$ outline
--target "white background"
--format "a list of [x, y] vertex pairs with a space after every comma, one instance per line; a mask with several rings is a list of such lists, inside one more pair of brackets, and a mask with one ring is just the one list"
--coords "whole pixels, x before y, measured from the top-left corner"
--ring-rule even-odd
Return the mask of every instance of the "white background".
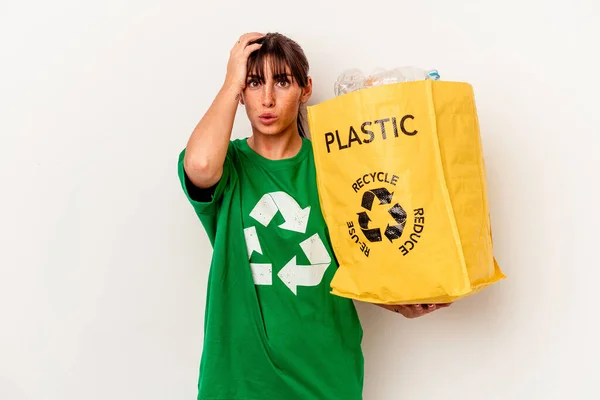
[[[237, 1], [5, 1], [0, 1], [0, 202], [0, 400], [194, 399], [201, 345], [206, 282], [211, 249], [205, 234], [181, 191], [176, 174], [177, 155], [223, 82], [229, 49], [245, 31], [279, 31], [299, 41], [308, 56], [315, 85], [313, 104], [333, 97], [333, 81], [343, 69], [411, 65], [439, 69], [443, 79], [471, 82], [475, 90], [487, 167], [496, 256], [508, 279], [473, 297], [419, 320], [410, 320], [368, 304], [357, 305], [365, 330], [366, 400], [491, 399], [598, 399], [598, 357], [598, 240], [599, 104], [598, 49], [600, 5], [594, 0], [554, 2], [540, 0], [332, 2]], [[248, 136], [249, 126], [241, 108], [233, 137]]]

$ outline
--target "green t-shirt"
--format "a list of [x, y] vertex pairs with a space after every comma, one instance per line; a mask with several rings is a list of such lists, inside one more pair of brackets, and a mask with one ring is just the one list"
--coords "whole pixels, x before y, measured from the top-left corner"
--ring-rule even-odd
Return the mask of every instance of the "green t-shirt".
[[337, 268], [326, 226], [320, 210], [311, 142], [306, 138], [297, 156], [281, 160], [268, 160], [252, 150], [244, 138], [230, 141], [221, 180], [214, 188], [207, 190], [196, 189], [186, 176], [183, 167], [184, 149], [179, 158], [179, 177], [184, 190], [202, 223], [213, 247], [213, 253], [207, 291], [203, 350], [200, 367], [198, 400], [353, 400], [362, 399], [364, 361], [361, 346], [363, 333], [353, 301], [330, 294], [330, 282]]

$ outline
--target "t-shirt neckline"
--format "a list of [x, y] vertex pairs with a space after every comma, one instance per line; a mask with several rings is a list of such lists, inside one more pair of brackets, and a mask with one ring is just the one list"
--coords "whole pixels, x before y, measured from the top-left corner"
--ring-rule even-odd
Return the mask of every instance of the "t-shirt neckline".
[[305, 159], [310, 149], [311, 144], [309, 140], [305, 138], [302, 138], [302, 145], [299, 151], [293, 156], [288, 158], [276, 160], [269, 159], [264, 157], [251, 148], [247, 142], [248, 138], [240, 139], [241, 150], [254, 162], [273, 168], [278, 168], [291, 166], [299, 163]]

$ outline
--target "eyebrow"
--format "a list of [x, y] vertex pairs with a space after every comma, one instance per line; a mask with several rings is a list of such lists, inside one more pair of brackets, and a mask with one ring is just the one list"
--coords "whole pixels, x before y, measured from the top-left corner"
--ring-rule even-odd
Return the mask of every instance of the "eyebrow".
[[[282, 73], [280, 74], [274, 74], [273, 77], [275, 79], [287, 78], [291, 79], [293, 78], [292, 74], [288, 73]], [[260, 79], [260, 75], [258, 74], [248, 74], [247, 77], [249, 79]]]
[[289, 73], [283, 73], [279, 74], [275, 74], [273, 77], [274, 79], [278, 79], [285, 78], [291, 79], [293, 78], [291, 74]]

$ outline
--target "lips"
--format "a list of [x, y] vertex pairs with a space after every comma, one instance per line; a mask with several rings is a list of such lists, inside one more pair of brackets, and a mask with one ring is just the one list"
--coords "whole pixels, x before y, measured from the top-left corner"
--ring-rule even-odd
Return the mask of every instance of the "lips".
[[274, 122], [277, 118], [277, 116], [273, 114], [269, 113], [264, 113], [259, 116], [259, 120], [264, 124], [269, 124]]

